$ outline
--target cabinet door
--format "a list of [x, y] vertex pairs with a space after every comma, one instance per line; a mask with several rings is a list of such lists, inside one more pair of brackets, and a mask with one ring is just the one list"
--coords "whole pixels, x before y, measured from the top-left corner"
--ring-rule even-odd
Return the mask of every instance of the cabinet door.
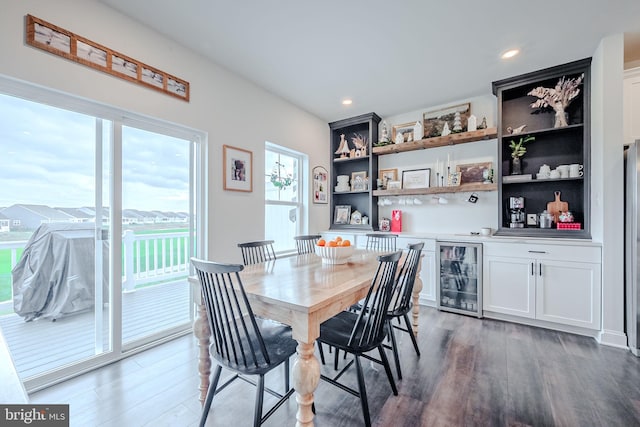
[[533, 259], [490, 256], [484, 258], [483, 310], [523, 317], [535, 318], [535, 274], [536, 265]]
[[437, 272], [435, 258], [435, 252], [431, 251], [422, 251], [423, 256], [421, 264], [420, 278], [422, 283], [422, 289], [420, 292], [420, 300], [424, 302], [435, 303], [436, 299], [436, 292], [435, 287]]
[[536, 311], [536, 319], [599, 330], [600, 326], [601, 286], [601, 264], [555, 261], [544, 260], [539, 263], [537, 272]]

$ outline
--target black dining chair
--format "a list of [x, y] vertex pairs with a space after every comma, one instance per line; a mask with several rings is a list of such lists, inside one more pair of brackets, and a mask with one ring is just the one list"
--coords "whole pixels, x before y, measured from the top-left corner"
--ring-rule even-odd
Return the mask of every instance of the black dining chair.
[[322, 237], [321, 235], [300, 235], [294, 237], [295, 242], [298, 255], [304, 254], [315, 253], [315, 247], [317, 243]]
[[[277, 322], [256, 318], [248, 300], [239, 273], [244, 268], [242, 265], [224, 264], [192, 258], [191, 262], [195, 269], [202, 288], [202, 296], [211, 332], [210, 354], [218, 361], [207, 393], [199, 426], [204, 426], [214, 397], [233, 381], [240, 378], [257, 386], [254, 414], [254, 426], [259, 426], [267, 419], [290, 397], [294, 390], [289, 387], [289, 359], [296, 351], [297, 342], [292, 339], [290, 328]], [[285, 393], [281, 394], [264, 386], [264, 375], [281, 364], [285, 366]], [[263, 399], [265, 390], [280, 400], [262, 417]], [[223, 366], [236, 374], [218, 388], [218, 384]], [[244, 376], [258, 376], [257, 384]]]
[[[386, 325], [386, 314], [390, 303], [394, 285], [398, 262], [403, 252], [399, 251], [394, 253], [378, 256], [378, 266], [363, 304], [363, 309], [356, 313], [349, 311], [343, 311], [320, 325], [320, 334], [318, 341], [351, 354], [355, 356], [333, 379], [321, 374], [321, 379], [360, 398], [365, 423], [367, 427], [371, 424], [363, 372], [360, 358], [363, 357], [383, 365], [394, 395], [398, 394], [391, 370], [383, 345], [387, 330]], [[357, 391], [337, 381], [354, 362], [356, 366], [358, 387]], [[379, 350], [380, 360], [364, 354], [375, 349]]]
[[264, 240], [262, 241], [258, 241], [239, 243], [238, 246], [241, 250], [244, 264], [245, 266], [269, 261], [277, 259], [273, 247], [274, 240]]
[[[391, 348], [393, 352], [398, 378], [402, 380], [402, 376], [398, 352], [398, 347], [394, 329], [397, 329], [408, 333], [411, 339], [417, 355], [420, 356], [420, 352], [409, 320], [408, 313], [413, 308], [411, 300], [413, 289], [419, 265], [421, 261], [421, 252], [424, 246], [423, 241], [422, 243], [410, 244], [408, 247], [408, 252], [397, 276], [396, 282], [393, 290], [391, 302], [388, 310], [386, 322], [391, 342]], [[392, 320], [404, 318], [405, 328], [392, 324]]]
[[394, 234], [384, 233], [366, 233], [367, 240], [366, 247], [367, 250], [380, 251], [396, 251], [396, 240], [398, 235]]

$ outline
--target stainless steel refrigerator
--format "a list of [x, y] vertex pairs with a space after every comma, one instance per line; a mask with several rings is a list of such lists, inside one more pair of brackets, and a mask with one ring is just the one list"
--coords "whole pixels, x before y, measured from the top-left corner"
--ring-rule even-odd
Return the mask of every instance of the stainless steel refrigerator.
[[640, 139], [625, 148], [625, 276], [626, 326], [629, 347], [635, 356], [640, 356], [640, 278], [638, 274], [638, 249], [640, 238], [640, 217], [638, 209], [638, 200], [640, 196]]

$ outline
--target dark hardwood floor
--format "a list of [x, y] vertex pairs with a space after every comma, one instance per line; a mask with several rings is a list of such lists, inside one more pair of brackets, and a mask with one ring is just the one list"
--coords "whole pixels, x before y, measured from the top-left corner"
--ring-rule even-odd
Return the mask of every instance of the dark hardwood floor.
[[[365, 361], [364, 365], [372, 422], [378, 426], [640, 426], [640, 360], [628, 351], [599, 345], [591, 338], [504, 322], [463, 316], [422, 307], [421, 311], [419, 341], [422, 356], [417, 359], [407, 335], [399, 333], [404, 380], [398, 382], [399, 396], [393, 396], [382, 367]], [[197, 363], [197, 347], [193, 336], [186, 336], [125, 360], [31, 395], [32, 403], [70, 403], [71, 426], [195, 426], [199, 418]], [[322, 381], [316, 392], [316, 427], [364, 426], [358, 399]], [[207, 426], [243, 426], [252, 424], [255, 389], [250, 385], [237, 381], [214, 399]], [[296, 401], [294, 396], [267, 421], [266, 426], [295, 426]], [[282, 369], [267, 376], [268, 385], [282, 391]], [[356, 386], [355, 372], [351, 370], [341, 379], [352, 386]], [[330, 375], [334, 369], [328, 364], [321, 369]], [[275, 400], [266, 394], [265, 409]]]

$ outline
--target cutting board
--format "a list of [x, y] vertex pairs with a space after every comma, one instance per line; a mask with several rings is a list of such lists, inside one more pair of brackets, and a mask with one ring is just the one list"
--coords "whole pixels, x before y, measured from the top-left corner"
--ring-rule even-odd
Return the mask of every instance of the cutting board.
[[568, 207], [568, 203], [564, 201], [561, 201], [560, 196], [560, 191], [555, 191], [555, 200], [547, 203], [547, 212], [551, 214], [554, 218], [554, 222], [557, 223], [559, 219], [559, 215], [561, 212], [565, 212], [569, 210]]

